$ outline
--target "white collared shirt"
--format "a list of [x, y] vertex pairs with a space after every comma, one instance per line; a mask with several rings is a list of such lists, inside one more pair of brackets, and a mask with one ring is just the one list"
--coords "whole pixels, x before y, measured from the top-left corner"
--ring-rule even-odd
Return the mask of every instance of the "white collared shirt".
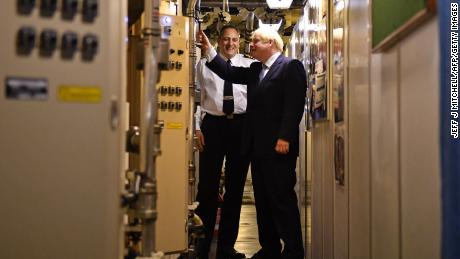
[[263, 68], [259, 77], [260, 81], [265, 77], [268, 72], [270, 68], [276, 60], [281, 54], [281, 52], [277, 52], [271, 56], [264, 64], [263, 62]]
[[[216, 74], [209, 69], [206, 65], [206, 59], [202, 59], [198, 62], [196, 72], [197, 86], [200, 90], [201, 94], [201, 105], [195, 114], [196, 124], [196, 129], [200, 129], [203, 114], [207, 113], [218, 116], [226, 115], [222, 111], [224, 80], [222, 79]], [[246, 112], [247, 100], [247, 85], [233, 84], [234, 108], [234, 114], [242, 114]], [[249, 67], [254, 60], [247, 58], [240, 54], [238, 54], [230, 59], [232, 66]], [[228, 60], [222, 55], [220, 56], [226, 60]]]

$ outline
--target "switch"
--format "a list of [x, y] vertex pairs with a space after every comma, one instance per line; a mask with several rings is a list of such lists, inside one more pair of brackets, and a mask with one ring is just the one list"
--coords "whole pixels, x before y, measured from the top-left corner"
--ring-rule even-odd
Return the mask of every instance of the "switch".
[[83, 21], [88, 22], [93, 22], [98, 13], [98, 0], [84, 0], [83, 3], [82, 13], [83, 17]]
[[167, 90], [168, 90], [166, 86], [160, 86], [160, 94], [162, 95], [166, 95], [167, 94]]
[[57, 5], [57, 0], [41, 0], [40, 11], [40, 15], [42, 16], [49, 17], [53, 16], [54, 12], [56, 11]]
[[22, 55], [29, 55], [34, 47], [35, 47], [35, 39], [36, 33], [34, 27], [25, 26], [21, 27], [17, 34], [17, 54]]
[[175, 87], [169, 86], [168, 89], [168, 94], [170, 95], [174, 95], [175, 93]]
[[98, 40], [96, 35], [91, 34], [87, 34], [83, 37], [82, 42], [82, 56], [83, 60], [90, 61], [93, 59], [98, 50]]
[[182, 63], [178, 61], [177, 61], [175, 65], [176, 70], [181, 70], [182, 68]]
[[184, 54], [184, 51], [179, 49], [178, 52], [179, 57], [180, 55]]
[[61, 44], [61, 54], [62, 58], [67, 59], [71, 59], [74, 55], [77, 49], [78, 37], [76, 33], [72, 32], [66, 32], [62, 35]]
[[67, 20], [71, 20], [73, 19], [77, 12], [78, 4], [78, 0], [63, 0], [62, 3], [62, 18]]
[[167, 102], [163, 101], [162, 100], [159, 104], [160, 109], [165, 110], [166, 109], [168, 105]]
[[182, 107], [182, 103], [180, 102], [176, 102], [175, 107], [176, 110], [179, 111], [180, 111]]
[[19, 14], [23, 14], [26, 15], [30, 14], [35, 6], [35, 0], [17, 0], [17, 10]]
[[174, 54], [175, 52], [175, 50], [174, 49], [170, 49], [169, 52], [170, 54]]
[[45, 56], [51, 56], [54, 50], [56, 49], [57, 45], [57, 33], [55, 30], [49, 29], [45, 29], [41, 32], [40, 37], [40, 55]]
[[169, 110], [173, 110], [175, 107], [175, 102], [168, 102], [168, 108]]
[[180, 86], [176, 86], [176, 88], [175, 92], [177, 96], [180, 96], [182, 92], [182, 88]]

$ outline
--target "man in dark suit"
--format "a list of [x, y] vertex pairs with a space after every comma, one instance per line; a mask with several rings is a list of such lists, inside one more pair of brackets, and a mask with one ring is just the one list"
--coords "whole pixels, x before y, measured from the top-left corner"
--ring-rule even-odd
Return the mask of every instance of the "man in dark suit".
[[[243, 152], [248, 152], [250, 155], [259, 234], [259, 242], [262, 248], [253, 258], [303, 258], [304, 254], [299, 213], [296, 194], [294, 188], [296, 181], [295, 167], [299, 149], [299, 125], [304, 109], [306, 86], [306, 73], [300, 61], [284, 57], [281, 53], [283, 46], [282, 40], [278, 33], [271, 29], [260, 28], [253, 33], [251, 48], [251, 55], [260, 62], [253, 62], [249, 68], [234, 67], [224, 61], [211, 46], [204, 32], [199, 32], [198, 39], [202, 44], [202, 51], [208, 60], [207, 66], [219, 76], [234, 83], [246, 84], [248, 88], [248, 98], [245, 129], [243, 137]], [[282, 252], [280, 238], [284, 244], [284, 248]]]

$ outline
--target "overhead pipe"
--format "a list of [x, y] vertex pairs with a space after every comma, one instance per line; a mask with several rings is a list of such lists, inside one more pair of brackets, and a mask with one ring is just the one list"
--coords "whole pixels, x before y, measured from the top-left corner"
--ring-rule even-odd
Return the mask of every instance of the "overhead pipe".
[[229, 13], [229, 0], [223, 0], [223, 2], [222, 11], [225, 12]]
[[[255, 8], [260, 7], [268, 7], [268, 6], [265, 1], [261, 2], [261, 1], [256, 2], [252, 2], [247, 0], [228, 0], [228, 6], [231, 7]], [[202, 1], [201, 6], [202, 7], [222, 7], [222, 1]], [[290, 9], [293, 9], [302, 8], [305, 6], [300, 3], [293, 2], [291, 5]]]
[[246, 52], [244, 53], [249, 55], [250, 51], [250, 46], [252, 33], [254, 30], [255, 17], [254, 10], [248, 10], [249, 12], [246, 21], [244, 39], [245, 37], [245, 45], [244, 50]]

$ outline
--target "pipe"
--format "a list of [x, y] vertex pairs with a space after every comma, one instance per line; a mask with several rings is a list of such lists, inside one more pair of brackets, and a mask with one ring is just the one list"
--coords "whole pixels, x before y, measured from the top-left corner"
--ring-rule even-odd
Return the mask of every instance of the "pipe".
[[252, 33], [254, 29], [255, 16], [254, 11], [255, 10], [250, 10], [247, 17], [245, 29], [245, 50], [244, 48], [245, 54], [249, 54], [250, 52], [250, 45]]
[[188, 164], [189, 190], [189, 197], [188, 202], [190, 206], [193, 202], [195, 197], [195, 185], [196, 181], [195, 172], [196, 167], [195, 164], [196, 162], [194, 158], [194, 121], [195, 99], [194, 95], [197, 84], [196, 83], [196, 65], [195, 67], [197, 56], [196, 49], [197, 47], [195, 38], [197, 30], [196, 26], [198, 19], [198, 15], [200, 8], [200, 0], [189, 0], [186, 14], [189, 18], [189, 86], [189, 122], [187, 135], [189, 142], [188, 150], [189, 160]]
[[158, 120], [157, 102], [158, 98], [155, 86], [159, 77], [158, 62], [158, 49], [160, 37], [159, 10], [160, 0], [145, 0], [144, 5], [144, 11], [145, 17], [144, 21], [143, 36], [145, 49], [144, 58], [144, 82], [141, 91], [140, 141], [140, 157], [139, 161], [140, 177], [139, 198], [136, 207], [138, 216], [143, 219], [142, 224], [142, 249], [141, 254], [147, 257], [151, 256], [155, 251], [155, 222], [157, 218], [157, 211], [156, 158], [159, 151], [159, 135], [157, 122]]
[[223, 0], [223, 2], [222, 11], [225, 12], [229, 13], [229, 0]]
[[[251, 8], [264, 7], [268, 7], [268, 5], [264, 2], [252, 2], [241, 0], [229, 0], [228, 5], [230, 7], [236, 7]], [[203, 1], [201, 5], [201, 7], [222, 7], [222, 1]], [[290, 8], [291, 9], [296, 9], [305, 7], [300, 3], [297, 3], [293, 2]]]

